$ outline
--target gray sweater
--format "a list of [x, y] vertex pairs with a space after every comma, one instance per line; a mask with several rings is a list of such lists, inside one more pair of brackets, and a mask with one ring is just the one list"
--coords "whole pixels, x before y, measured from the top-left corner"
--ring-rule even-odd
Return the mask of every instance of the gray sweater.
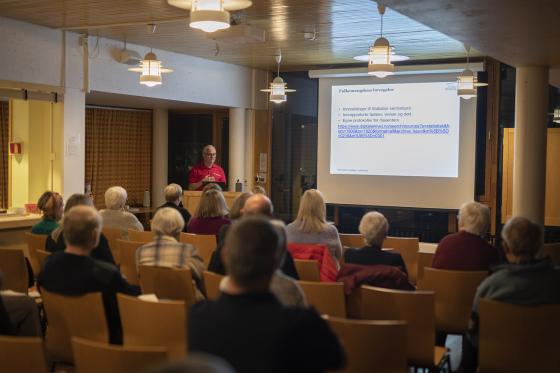
[[337, 228], [334, 225], [328, 224], [323, 231], [315, 233], [304, 233], [295, 222], [289, 223], [286, 228], [287, 238], [288, 243], [299, 243], [322, 244], [326, 244], [331, 254], [337, 265], [342, 253], [342, 247]]

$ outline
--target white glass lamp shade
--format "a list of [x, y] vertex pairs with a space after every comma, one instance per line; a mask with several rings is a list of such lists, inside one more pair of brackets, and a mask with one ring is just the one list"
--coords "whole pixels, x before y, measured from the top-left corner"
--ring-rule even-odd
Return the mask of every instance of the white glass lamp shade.
[[138, 67], [128, 68], [129, 71], [137, 72], [141, 72], [140, 79], [140, 84], [145, 85], [151, 87], [162, 84], [162, 80], [161, 73], [168, 73], [174, 71], [170, 69], [163, 68], [161, 61], [159, 61], [154, 53], [150, 52], [145, 55], [144, 60], [141, 61]]
[[477, 96], [477, 92], [475, 83], [476, 83], [475, 77], [473, 72], [469, 69], [465, 69], [458, 78], [457, 85], [457, 93], [459, 97], [466, 99], [470, 99]]
[[388, 40], [384, 37], [380, 37], [375, 41], [374, 45], [370, 47], [369, 55], [368, 70], [368, 74], [381, 78], [394, 74], [394, 64], [391, 63], [391, 48]]
[[554, 109], [553, 118], [553, 122], [559, 124], [560, 124], [560, 107], [558, 107]]
[[224, 0], [194, 0], [192, 3], [190, 15], [190, 27], [211, 33], [220, 30], [226, 29], [230, 27], [230, 15], [228, 11], [224, 9]]
[[270, 96], [269, 101], [276, 103], [282, 103], [287, 101], [287, 97], [286, 93], [291, 92], [295, 92], [295, 90], [286, 88], [286, 84], [280, 76], [277, 76], [270, 84], [270, 88], [260, 90], [263, 92], [269, 92]]

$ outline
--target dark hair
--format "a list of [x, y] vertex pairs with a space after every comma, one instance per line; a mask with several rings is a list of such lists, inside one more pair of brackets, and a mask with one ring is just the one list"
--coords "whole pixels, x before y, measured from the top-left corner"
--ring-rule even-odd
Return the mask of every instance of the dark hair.
[[52, 219], [61, 218], [57, 214], [61, 207], [63, 202], [63, 200], [59, 193], [51, 191], [45, 191], [40, 197], [38, 201], [37, 206], [43, 213], [44, 216]]
[[65, 207], [64, 212], [68, 212], [72, 207], [80, 205], [93, 206], [92, 202], [90, 198], [84, 194], [81, 194], [77, 193], [72, 195], [67, 199], [67, 201]]

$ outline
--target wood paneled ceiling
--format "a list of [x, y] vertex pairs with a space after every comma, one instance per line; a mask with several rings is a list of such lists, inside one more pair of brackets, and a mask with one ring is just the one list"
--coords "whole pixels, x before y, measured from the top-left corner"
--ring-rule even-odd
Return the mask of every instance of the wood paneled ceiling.
[[[330, 66], [344, 64], [365, 65], [352, 59], [354, 55], [366, 54], [369, 46], [379, 35], [380, 19], [375, 2], [366, 0], [254, 0], [252, 7], [234, 14], [234, 18], [240, 23], [266, 30], [266, 41], [262, 43], [234, 44], [213, 40], [202, 32], [188, 28], [188, 12], [168, 5], [164, 0], [0, 0], [0, 15], [54, 28], [66, 29], [133, 43], [235, 64], [268, 69], [272, 69], [275, 63], [273, 57], [280, 48], [283, 55], [282, 70], [293, 70], [304, 67]], [[404, 54], [415, 60], [427, 60], [449, 58], [464, 58], [463, 44], [389, 8], [384, 16], [384, 33], [399, 54]], [[316, 41], [305, 40], [303, 31], [317, 31]], [[145, 26], [149, 23], [157, 24], [156, 33], [150, 34]], [[404, 6], [406, 1], [394, 2]], [[481, 55], [474, 50], [472, 55]], [[425, 3], [412, 0], [408, 2]]]

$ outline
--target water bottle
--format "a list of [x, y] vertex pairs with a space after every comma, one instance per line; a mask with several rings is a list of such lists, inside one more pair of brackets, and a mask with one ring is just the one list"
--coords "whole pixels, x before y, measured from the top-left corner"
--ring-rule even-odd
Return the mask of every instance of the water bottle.
[[150, 193], [147, 189], [144, 193], [143, 200], [143, 207], [148, 208], [150, 207]]

